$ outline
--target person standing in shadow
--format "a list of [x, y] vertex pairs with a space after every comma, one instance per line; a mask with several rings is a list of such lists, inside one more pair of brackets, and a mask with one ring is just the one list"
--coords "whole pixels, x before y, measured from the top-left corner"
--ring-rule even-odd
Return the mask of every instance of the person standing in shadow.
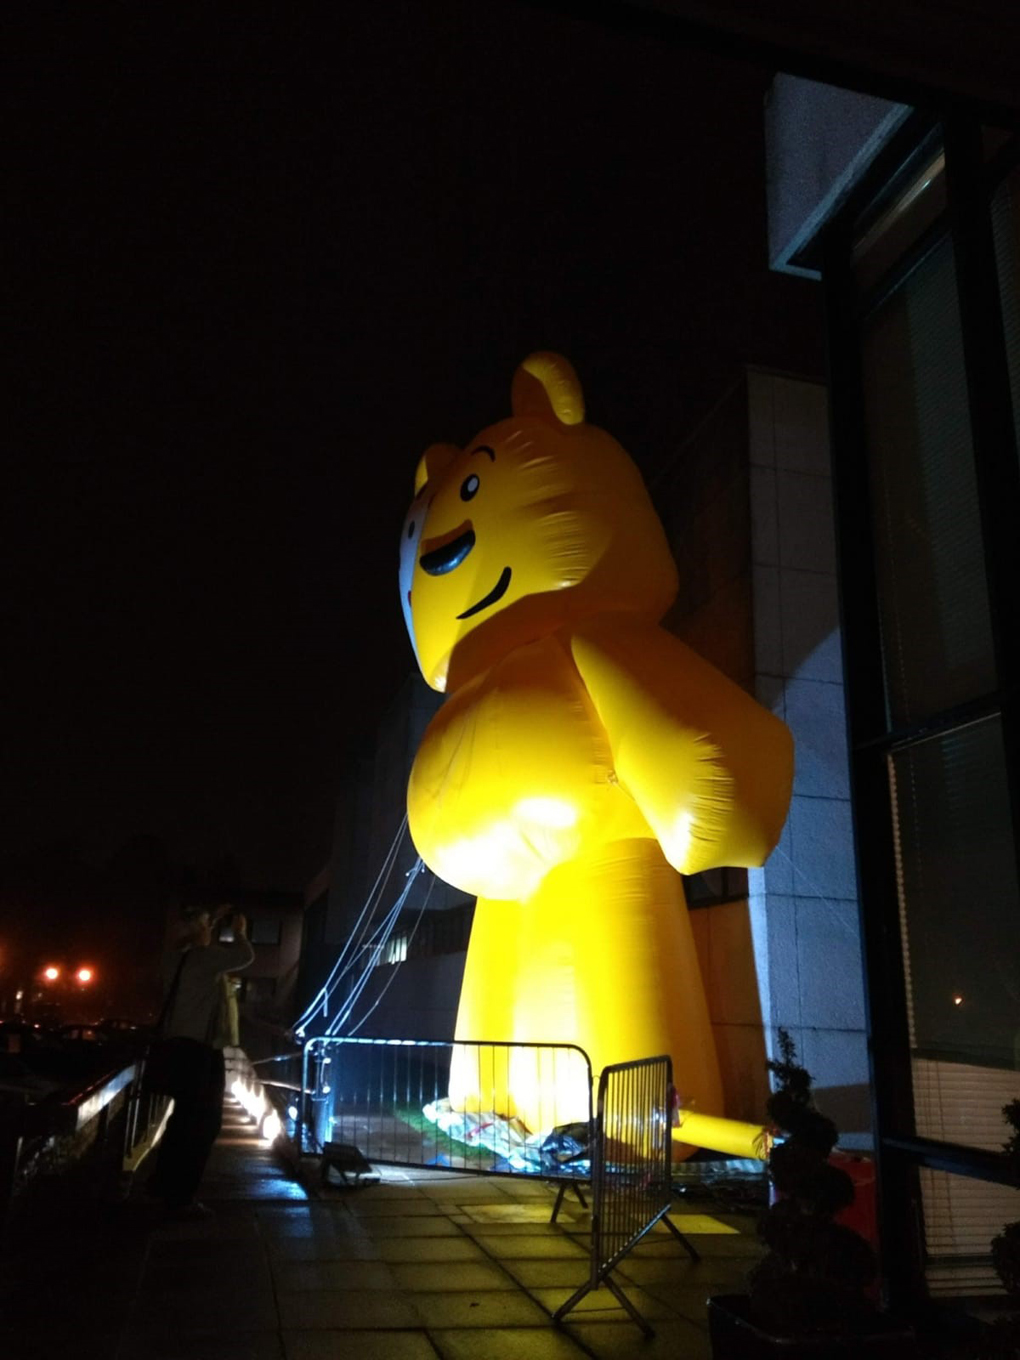
[[[247, 936], [247, 919], [227, 906], [212, 914], [206, 909], [192, 915], [167, 968], [164, 981], [169, 1002], [161, 1031], [166, 1040], [167, 1088], [175, 1103], [158, 1149], [155, 1168], [147, 1188], [173, 1218], [202, 1218], [212, 1214], [196, 1197], [211, 1149], [221, 1128], [225, 1080], [224, 1049], [232, 1040], [225, 984], [226, 975], [248, 967], [256, 956]], [[232, 940], [214, 943], [214, 924], [230, 912]]]

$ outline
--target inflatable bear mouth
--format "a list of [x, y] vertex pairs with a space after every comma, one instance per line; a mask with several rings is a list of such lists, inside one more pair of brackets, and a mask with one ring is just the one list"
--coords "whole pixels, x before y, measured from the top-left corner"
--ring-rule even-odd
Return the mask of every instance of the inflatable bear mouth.
[[461, 620], [471, 617], [498, 601], [505, 594], [511, 580], [512, 572], [510, 566], [505, 566], [496, 584], [491, 591], [480, 600], [456, 617]]
[[443, 575], [457, 568], [467, 557], [475, 546], [476, 539], [473, 529], [469, 527], [451, 540], [437, 548], [422, 555], [418, 563], [426, 573], [433, 576]]
[[[441, 576], [453, 571], [464, 562], [475, 546], [477, 537], [469, 523], [468, 528], [456, 533], [448, 542], [423, 554], [419, 560], [419, 565], [429, 576]], [[502, 571], [495, 586], [483, 597], [463, 612], [456, 616], [459, 621], [471, 617], [499, 601], [507, 591], [512, 575], [511, 567], [505, 566]]]

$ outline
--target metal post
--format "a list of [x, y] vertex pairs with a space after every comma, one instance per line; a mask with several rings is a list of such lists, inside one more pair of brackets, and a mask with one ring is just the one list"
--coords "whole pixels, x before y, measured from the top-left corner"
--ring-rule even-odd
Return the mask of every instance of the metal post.
[[15, 1193], [24, 1135], [24, 1126], [26, 1102], [23, 1096], [11, 1094], [0, 1097], [0, 1229], [5, 1229]]

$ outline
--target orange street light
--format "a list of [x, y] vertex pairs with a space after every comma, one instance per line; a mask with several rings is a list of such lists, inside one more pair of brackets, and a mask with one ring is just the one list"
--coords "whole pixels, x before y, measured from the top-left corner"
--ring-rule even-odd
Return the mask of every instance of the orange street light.
[[49, 965], [43, 971], [43, 977], [48, 981], [54, 981], [58, 979], [60, 975], [60, 970], [57, 966]]
[[92, 968], [83, 966], [77, 970], [76, 977], [79, 983], [83, 984], [87, 984], [93, 980], [94, 972]]

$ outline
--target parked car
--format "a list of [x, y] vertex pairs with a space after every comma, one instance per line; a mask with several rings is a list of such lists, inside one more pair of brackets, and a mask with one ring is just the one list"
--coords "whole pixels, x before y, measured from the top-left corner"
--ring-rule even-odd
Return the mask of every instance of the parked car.
[[45, 1039], [40, 1024], [21, 1020], [0, 1021], [0, 1052], [15, 1055], [30, 1052], [39, 1048]]
[[77, 1022], [61, 1025], [55, 1032], [55, 1037], [64, 1045], [94, 1045], [103, 1042], [105, 1037], [97, 1025]]

